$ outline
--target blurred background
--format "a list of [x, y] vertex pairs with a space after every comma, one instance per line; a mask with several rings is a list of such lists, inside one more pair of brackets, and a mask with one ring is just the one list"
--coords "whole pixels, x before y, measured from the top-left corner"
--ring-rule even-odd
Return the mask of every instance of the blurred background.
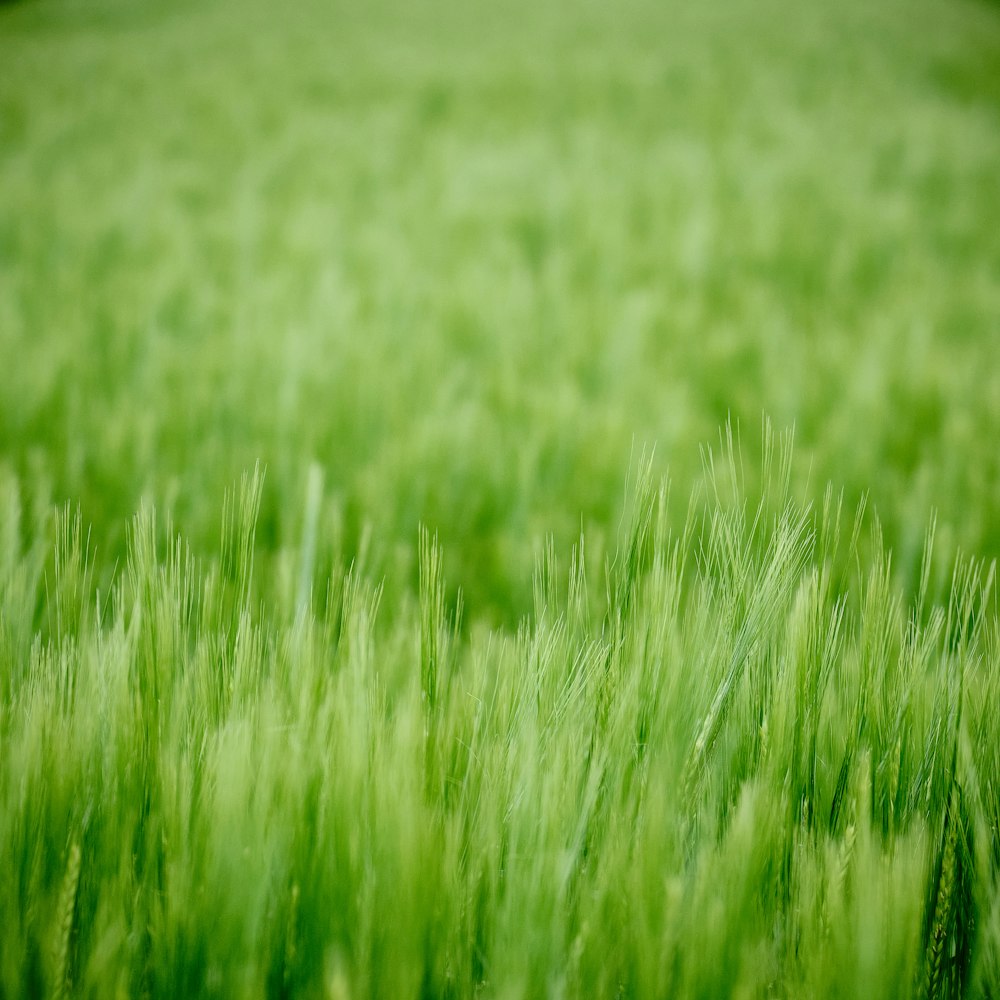
[[547, 534], [564, 553], [583, 530], [597, 551], [614, 541], [628, 471], [644, 448], [672, 475], [679, 519], [708, 445], [728, 418], [740, 427], [748, 477], [757, 467], [763, 417], [795, 430], [796, 491], [816, 500], [831, 481], [851, 507], [866, 492], [884, 524], [902, 581], [912, 580], [930, 511], [938, 509], [941, 545], [995, 557], [1000, 545], [1000, 9], [986, 0], [801, 0], [705, 0], [418, 2], [22, 0], [0, 6], [0, 475], [19, 479], [30, 504], [79, 503], [106, 575], [122, 552], [128, 520], [144, 498], [166, 511], [199, 553], [217, 551], [223, 491], [258, 460], [267, 470], [259, 539], [263, 553], [299, 544], [310, 469], [320, 470], [323, 530], [349, 557], [364, 545], [370, 566], [399, 595], [413, 586], [418, 524], [440, 532], [450, 581], [474, 616], [509, 625], [530, 607], [532, 563]]

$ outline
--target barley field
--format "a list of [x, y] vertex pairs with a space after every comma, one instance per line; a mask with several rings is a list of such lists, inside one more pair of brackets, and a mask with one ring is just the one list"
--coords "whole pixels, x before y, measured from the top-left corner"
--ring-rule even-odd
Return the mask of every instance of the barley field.
[[944, 998], [1000, 996], [1000, 617], [994, 582], [1000, 532], [1000, 6], [990, 0], [703, 0], [468, 0], [287, 0], [8, 0], [0, 5], [0, 1000], [20, 998]]

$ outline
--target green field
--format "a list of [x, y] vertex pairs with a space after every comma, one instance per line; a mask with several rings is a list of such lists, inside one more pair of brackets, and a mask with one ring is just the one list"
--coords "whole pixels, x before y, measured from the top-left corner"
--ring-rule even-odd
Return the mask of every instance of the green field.
[[19, 0], [0, 4], [0, 997], [619, 998], [626, 997], [1000, 997], [1000, 620], [992, 572], [1000, 541], [1000, 6], [987, 0], [493, 1]]

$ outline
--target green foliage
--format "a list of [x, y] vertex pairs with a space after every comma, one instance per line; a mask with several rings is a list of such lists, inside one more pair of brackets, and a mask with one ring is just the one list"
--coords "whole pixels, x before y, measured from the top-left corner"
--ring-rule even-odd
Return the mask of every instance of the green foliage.
[[1000, 546], [1000, 370], [992, 363], [1000, 309], [1000, 134], [997, 124], [1000, 23], [992, 6], [951, 0], [658, 2], [338, 2], [41, 0], [0, 9], [0, 997], [993, 997], [1000, 994], [1000, 636], [992, 561]]
[[536, 614], [513, 633], [455, 630], [459, 612], [446, 603], [442, 551], [426, 531], [421, 540], [420, 600], [385, 620], [378, 612], [380, 589], [343, 564], [330, 577], [323, 611], [301, 611], [294, 576], [252, 574], [261, 477], [251, 475], [226, 500], [219, 556], [195, 562], [177, 537], [160, 542], [153, 512], [139, 514], [129, 535], [128, 566], [100, 607], [87, 580], [79, 522], [56, 514], [54, 573], [47, 587], [57, 626], [37, 635], [25, 677], [10, 679], [3, 705], [0, 821], [9, 859], [0, 880], [5, 926], [0, 967], [5, 993], [200, 995], [620, 995], [880, 995], [959, 996], [995, 981], [996, 763], [997, 632], [991, 573], [965, 560], [956, 565], [950, 608], [906, 606], [880, 555], [839, 590], [833, 582], [831, 506], [817, 512], [788, 496], [780, 482], [758, 500], [726, 492], [709, 469], [709, 501], [677, 536], [669, 526], [667, 492], [640, 476], [602, 611], [580, 603], [581, 547], [564, 577], [552, 547], [538, 566]]
[[[302, 492], [314, 462], [324, 471], [330, 508], [316, 515], [320, 535], [338, 518], [345, 556], [356, 556], [370, 524], [369, 565], [398, 599], [416, 581], [418, 524], [425, 523], [451, 555], [451, 580], [484, 620], [513, 627], [530, 609], [533, 559], [547, 534], [567, 551], [585, 526], [592, 547], [605, 546], [619, 517], [625, 456], [655, 443], [661, 467], [686, 484], [697, 476], [697, 450], [728, 419], [753, 429], [763, 413], [797, 430], [796, 485], [818, 491], [834, 481], [852, 508], [870, 492], [904, 583], [915, 586], [926, 516], [934, 508], [946, 551], [995, 552], [1000, 544], [1000, 457], [981, 438], [1000, 421], [1000, 374], [982, 359], [995, 345], [1000, 259], [1000, 143], [994, 95], [1000, 25], [989, 6], [941, 0], [881, 4], [713, 0], [693, 12], [678, 4], [633, 0], [612, 7], [584, 2], [421, 3], [419, 14], [394, 0], [354, 8], [318, 0], [194, 4], [48, 0], [3, 9], [0, 22], [0, 354], [10, 375], [0, 387], [0, 454], [29, 488], [44, 481], [53, 500], [80, 504], [106, 566], [125, 557], [125, 524], [146, 498], [171, 515], [200, 553], [215, 547], [221, 493], [259, 461], [270, 479], [258, 530], [268, 550], [292, 542], [302, 529]], [[750, 470], [759, 469], [758, 441], [744, 440]]]

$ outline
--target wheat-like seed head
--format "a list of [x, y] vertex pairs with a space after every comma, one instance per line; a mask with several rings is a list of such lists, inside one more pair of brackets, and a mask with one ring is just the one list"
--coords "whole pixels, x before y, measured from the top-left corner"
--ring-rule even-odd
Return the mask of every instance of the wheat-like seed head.
[[951, 927], [956, 878], [957, 831], [953, 818], [949, 815], [947, 822], [948, 828], [946, 832], [937, 897], [927, 956], [926, 989], [925, 996], [930, 1000], [939, 996], [942, 984], [943, 962]]
[[57, 911], [57, 920], [54, 947], [54, 978], [52, 992], [53, 997], [59, 1000], [67, 995], [70, 986], [69, 979], [69, 959], [70, 941], [73, 928], [78, 884], [81, 865], [81, 853], [79, 845], [74, 842], [70, 848], [64, 880]]
[[839, 857], [837, 876], [837, 885], [840, 890], [845, 886], [851, 863], [853, 858], [856, 841], [856, 829], [854, 824], [850, 823], [845, 830], [845, 834]]

